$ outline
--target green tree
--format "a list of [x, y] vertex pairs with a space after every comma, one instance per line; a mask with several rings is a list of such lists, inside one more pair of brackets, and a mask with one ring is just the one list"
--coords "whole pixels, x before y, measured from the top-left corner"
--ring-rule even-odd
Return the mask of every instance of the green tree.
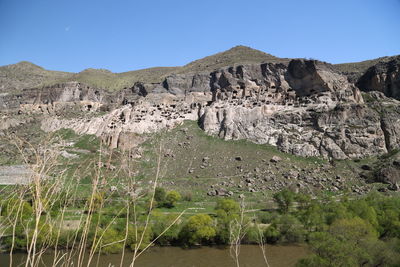
[[[165, 215], [160, 213], [156, 213], [152, 212], [154, 223], [152, 226], [153, 234], [153, 239], [157, 238], [156, 243], [160, 245], [169, 245], [174, 244], [178, 242], [178, 240], [179, 234], [181, 226], [177, 223], [173, 224], [174, 220], [175, 220], [177, 215]], [[169, 228], [163, 235], [162, 233], [169, 227]]]
[[191, 216], [183, 227], [180, 233], [180, 239], [189, 245], [193, 245], [211, 242], [216, 235], [216, 231], [213, 225], [213, 220], [209, 215], [205, 214], [196, 214], [198, 215]]
[[343, 219], [335, 221], [329, 228], [329, 233], [330, 233], [337, 238], [343, 240], [347, 240], [353, 242], [359, 242], [364, 240], [377, 239], [378, 234], [371, 224], [364, 220], [358, 217], [350, 219]]
[[338, 203], [334, 201], [333, 201], [323, 204], [318, 204], [323, 208], [322, 212], [326, 218], [326, 222], [329, 226], [330, 225], [336, 220], [341, 219], [350, 219], [354, 217], [354, 216], [348, 209], [344, 203]]
[[306, 209], [311, 203], [311, 196], [307, 194], [301, 193], [299, 193], [295, 195], [295, 200], [298, 204], [300, 209]]
[[312, 202], [305, 210], [301, 211], [300, 215], [300, 219], [309, 232], [316, 231], [321, 231], [325, 226], [326, 215], [323, 210], [322, 205], [316, 202]]
[[[366, 221], [358, 217], [348, 219], [341, 219], [334, 222], [329, 228], [328, 232], [317, 232], [310, 235], [310, 245], [315, 254], [311, 257], [300, 262], [299, 266], [330, 266], [377, 266], [373, 264], [376, 253], [370, 248], [375, 247], [380, 244], [379, 243], [375, 229]], [[379, 261], [384, 262], [385, 258]]]
[[165, 200], [166, 196], [166, 192], [164, 188], [158, 187], [155, 190], [154, 199], [159, 203], [163, 203]]
[[165, 199], [164, 206], [171, 208], [175, 206], [176, 202], [177, 202], [181, 199], [181, 195], [176, 191], [169, 191], [166, 196]]
[[275, 201], [278, 205], [279, 209], [281, 213], [288, 213], [290, 208], [293, 203], [295, 199], [295, 194], [291, 191], [287, 189], [286, 189], [274, 194], [273, 197]]
[[218, 214], [218, 212], [228, 215], [227, 216], [237, 215], [239, 213], [240, 209], [239, 203], [232, 199], [219, 199], [217, 202], [215, 209], [215, 210]]
[[349, 204], [349, 208], [353, 213], [354, 214], [370, 223], [373, 227], [377, 229], [378, 228], [378, 224], [377, 215], [375, 209], [366, 202], [368, 201], [362, 200], [356, 200], [358, 201], [353, 201]]
[[232, 221], [239, 218], [239, 214], [240, 210], [239, 203], [238, 203], [232, 199], [219, 199], [215, 208], [215, 211], [217, 215], [217, 243], [227, 244], [229, 242], [230, 234], [230, 226]]
[[147, 227], [146, 232], [144, 232], [144, 227], [139, 227], [130, 225], [128, 229], [127, 243], [133, 251], [136, 248], [140, 249], [138, 250], [142, 250], [147, 246], [148, 246], [151, 241], [153, 234], [152, 229], [151, 227]]
[[12, 220], [18, 217], [19, 218], [25, 219], [30, 218], [33, 216], [34, 211], [32, 207], [28, 202], [21, 199], [13, 198], [12, 198], [3, 202], [1, 206], [1, 215], [5, 217], [8, 217], [8, 219]]
[[99, 234], [98, 238], [101, 238], [100, 241], [99, 245], [96, 250], [102, 252], [100, 253], [109, 254], [117, 253], [121, 252], [124, 247], [124, 234], [120, 233], [116, 230], [112, 228], [107, 228], [109, 229], [99, 231], [98, 236]]

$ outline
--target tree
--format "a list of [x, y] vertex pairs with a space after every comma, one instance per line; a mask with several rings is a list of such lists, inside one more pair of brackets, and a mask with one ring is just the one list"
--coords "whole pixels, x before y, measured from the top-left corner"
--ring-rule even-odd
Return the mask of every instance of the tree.
[[307, 194], [301, 193], [299, 193], [295, 195], [295, 199], [301, 209], [306, 209], [311, 203], [311, 196]]
[[97, 246], [97, 251], [99, 251], [102, 253], [108, 254], [113, 253], [117, 253], [121, 252], [124, 247], [124, 235], [112, 228], [107, 228], [109, 229], [99, 231], [99, 237], [101, 237], [100, 243], [98, 247]]
[[166, 196], [166, 192], [164, 188], [158, 187], [155, 190], [154, 199], [159, 203], [161, 203], [165, 201]]
[[[372, 248], [380, 245], [375, 229], [367, 222], [359, 217], [349, 219], [341, 219], [334, 222], [329, 228], [328, 232], [317, 232], [310, 235], [310, 244], [312, 249], [315, 253], [315, 255], [300, 262], [299, 266], [372, 266], [380, 266], [372, 263], [377, 259], [376, 254]], [[386, 262], [387, 258], [380, 258], [379, 262]]]
[[373, 227], [378, 228], [378, 223], [377, 216], [376, 212], [374, 208], [368, 205], [367, 201], [363, 200], [358, 200], [356, 201], [352, 201], [349, 206], [349, 209], [356, 215], [370, 223]]
[[[157, 238], [156, 243], [160, 245], [170, 245], [176, 243], [178, 240], [179, 233], [181, 228], [179, 224], [175, 223], [174, 222], [176, 218], [176, 215], [171, 215], [173, 214], [166, 215], [159, 213], [154, 212], [151, 214], [155, 217], [153, 217], [154, 223], [152, 226], [153, 234], [153, 239]], [[169, 227], [169, 228], [165, 233], [164, 231]]]
[[151, 227], [147, 227], [145, 232], [144, 233], [145, 227], [139, 227], [135, 225], [130, 225], [128, 229], [127, 243], [133, 251], [137, 248], [138, 250], [142, 250], [144, 249], [150, 244], [152, 236], [153, 236], [152, 229]]
[[229, 242], [230, 234], [230, 230], [231, 232], [230, 226], [232, 221], [239, 218], [239, 214], [240, 210], [239, 203], [238, 203], [232, 199], [219, 199], [216, 206], [215, 211], [217, 215], [217, 242], [225, 244]]
[[337, 238], [339, 239], [346, 240], [357, 243], [364, 240], [377, 239], [378, 235], [376, 231], [371, 224], [364, 220], [358, 217], [350, 219], [343, 219], [335, 221], [329, 228], [329, 232]]
[[176, 202], [180, 200], [181, 199], [181, 195], [176, 191], [169, 191], [166, 196], [165, 199], [164, 206], [171, 208], [175, 206]]
[[308, 230], [310, 232], [317, 230], [318, 231], [322, 230], [325, 226], [325, 219], [326, 214], [324, 212], [322, 207], [319, 203], [315, 202], [312, 202], [305, 210], [301, 211], [300, 219], [304, 225]]
[[228, 216], [235, 215], [239, 213], [240, 209], [239, 203], [235, 201], [232, 199], [219, 199], [215, 208], [215, 211], [218, 212], [222, 212], [226, 214]]
[[2, 203], [1, 206], [1, 215], [7, 217], [12, 220], [16, 218], [20, 218], [25, 219], [33, 217], [34, 211], [32, 207], [28, 202], [21, 199], [14, 198], [10, 198]]
[[289, 212], [289, 210], [295, 198], [295, 194], [291, 191], [287, 189], [286, 189], [274, 194], [273, 197], [277, 204], [281, 213], [285, 213]]
[[303, 225], [298, 221], [296, 217], [286, 214], [280, 216], [276, 218], [272, 224], [268, 227], [265, 233], [267, 240], [274, 242], [281, 242], [294, 243], [304, 241], [305, 233]]
[[213, 225], [213, 220], [209, 215], [205, 214], [196, 214], [198, 215], [191, 216], [183, 227], [180, 233], [180, 237], [185, 243], [189, 245], [193, 245], [205, 243], [209, 243], [216, 235], [216, 231]]

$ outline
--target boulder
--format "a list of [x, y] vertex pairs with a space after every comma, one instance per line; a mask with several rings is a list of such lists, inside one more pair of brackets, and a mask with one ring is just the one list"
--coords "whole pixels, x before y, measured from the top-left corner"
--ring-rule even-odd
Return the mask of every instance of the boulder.
[[273, 156], [270, 161], [273, 163], [277, 163], [281, 161], [283, 161], [281, 160], [283, 159], [278, 156]]

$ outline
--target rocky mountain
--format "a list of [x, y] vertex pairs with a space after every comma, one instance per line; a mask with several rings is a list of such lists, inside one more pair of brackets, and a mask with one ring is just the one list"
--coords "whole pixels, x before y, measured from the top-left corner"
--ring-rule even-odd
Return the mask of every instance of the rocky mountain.
[[[56, 72], [49, 74], [39, 67], [26, 63], [23, 71], [15, 68], [16, 76], [7, 76], [7, 81], [2, 80], [3, 92], [0, 96], [0, 106], [3, 111], [2, 130], [24, 123], [29, 115], [40, 119], [42, 130], [53, 131], [64, 128], [70, 128], [81, 134], [94, 134], [102, 137], [104, 141], [112, 147], [130, 148], [128, 135], [152, 133], [165, 129], [172, 128], [186, 120], [197, 120], [205, 132], [226, 139], [246, 139], [256, 143], [277, 146], [281, 151], [307, 157], [315, 156], [331, 159], [359, 158], [386, 153], [400, 147], [400, 125], [399, 86], [399, 56], [390, 61], [381, 61], [367, 70], [354, 85], [335, 65], [314, 60], [294, 59], [281, 59], [262, 52], [239, 46], [225, 52], [196, 61], [180, 68], [161, 70], [159, 77], [151, 82], [132, 81], [131, 85], [117, 91], [106, 90], [92, 82], [79, 82], [80, 77], [105, 77], [112, 82], [115, 74], [105, 70], [86, 70], [78, 74], [72, 74], [72, 79], [77, 80], [13, 91], [13, 81], [30, 69], [36, 73], [35, 84], [49, 77], [53, 79], [70, 74]], [[10, 71], [14, 66], [1, 67]], [[229, 63], [231, 66], [219, 67]], [[244, 61], [239, 65], [237, 60]]]
[[[141, 143], [155, 134], [167, 132], [189, 121], [195, 121], [205, 134], [228, 140], [248, 140], [257, 144], [276, 147], [279, 151], [307, 158], [311, 157], [332, 160], [366, 159], [386, 155], [396, 154], [400, 146], [399, 56], [388, 60], [370, 61], [376, 64], [367, 68], [355, 82], [335, 65], [315, 60], [295, 59], [282, 59], [244, 47], [235, 47], [230, 50], [191, 63], [183, 67], [171, 68], [157, 68], [117, 74], [104, 70], [89, 69], [77, 74], [48, 71], [26, 62], [0, 68], [1, 77], [0, 84], [0, 138], [16, 134], [31, 141], [43, 138], [42, 132], [50, 133], [71, 129], [79, 135], [94, 135], [100, 138], [107, 147], [131, 151], [135, 158], [141, 156]], [[398, 159], [377, 160], [375, 166], [360, 174], [361, 179], [390, 183], [392, 188], [397, 188], [400, 183]], [[179, 149], [187, 147], [190, 142], [177, 140], [176, 145]], [[3, 143], [3, 149], [7, 149], [7, 158], [12, 156], [13, 147]], [[172, 151], [165, 155], [174, 155]], [[192, 159], [187, 164], [192, 165]]]

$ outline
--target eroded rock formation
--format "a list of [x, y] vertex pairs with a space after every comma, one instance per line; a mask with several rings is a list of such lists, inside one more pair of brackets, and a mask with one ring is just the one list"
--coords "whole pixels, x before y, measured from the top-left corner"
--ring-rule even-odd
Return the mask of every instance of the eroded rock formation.
[[[218, 136], [225, 139], [247, 139], [257, 143], [277, 146], [280, 150], [302, 156], [319, 156], [338, 159], [357, 158], [385, 153], [400, 146], [400, 102], [376, 92], [366, 94], [368, 102], [364, 100], [360, 90], [343, 75], [338, 72], [329, 64], [313, 60], [293, 60], [288, 64], [272, 63], [240, 65], [223, 68], [209, 73], [192, 73], [167, 76], [162, 83], [143, 83], [137, 82], [130, 87], [114, 93], [90, 87], [80, 83], [72, 82], [41, 88], [27, 89], [17, 93], [3, 93], [0, 97], [0, 106], [4, 109], [17, 110], [19, 114], [39, 114], [43, 116], [41, 128], [46, 131], [53, 131], [63, 128], [70, 128], [81, 134], [94, 134], [101, 137], [111, 147], [129, 148], [135, 145], [134, 135], [156, 132], [176, 126], [186, 120], [198, 120], [202, 128], [209, 134]], [[360, 80], [357, 85], [367, 91], [377, 90], [396, 98], [398, 91], [398, 62], [389, 62], [387, 66], [371, 69]], [[16, 123], [8, 121], [9, 128]]]
[[379, 63], [369, 68], [364, 75], [362, 75], [356, 84], [361, 90], [366, 91], [379, 91], [385, 94], [386, 96], [395, 98], [400, 100], [400, 56], [388, 62]]

